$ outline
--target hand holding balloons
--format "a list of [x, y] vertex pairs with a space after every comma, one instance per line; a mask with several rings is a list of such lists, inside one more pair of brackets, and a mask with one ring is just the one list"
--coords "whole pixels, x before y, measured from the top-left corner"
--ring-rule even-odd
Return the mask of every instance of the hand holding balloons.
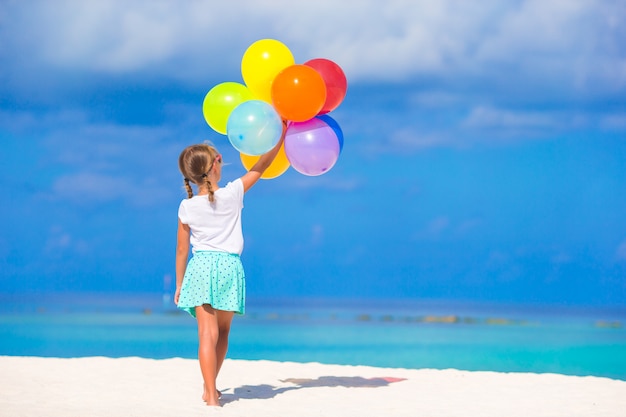
[[[285, 153], [284, 142], [280, 148], [275, 158], [269, 167], [264, 172], [261, 177], [263, 179], [273, 179], [283, 174], [290, 167], [290, 163]], [[240, 153], [240, 158], [243, 166], [249, 171], [260, 158], [260, 156], [252, 156], [244, 153]]]
[[274, 162], [262, 177], [268, 179], [282, 175], [290, 166], [304, 175], [315, 176], [328, 172], [335, 164], [343, 147], [343, 134], [337, 122], [326, 114], [338, 108], [346, 95], [347, 81], [343, 71], [335, 62], [322, 58], [311, 59], [303, 64], [296, 64], [292, 53], [282, 42], [272, 39], [262, 39], [251, 44], [244, 53], [241, 63], [241, 72], [245, 85], [234, 82], [225, 82], [217, 85], [206, 94], [203, 104], [204, 117], [209, 126], [219, 133], [227, 135], [232, 146], [239, 151], [242, 164], [249, 170], [259, 156], [271, 150], [281, 138], [283, 119], [290, 122], [285, 134], [285, 142]]

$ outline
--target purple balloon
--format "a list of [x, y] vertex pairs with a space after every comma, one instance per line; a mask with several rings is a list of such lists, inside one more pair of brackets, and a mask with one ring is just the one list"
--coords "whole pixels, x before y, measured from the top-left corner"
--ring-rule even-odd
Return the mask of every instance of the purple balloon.
[[293, 168], [297, 171], [305, 175], [312, 176], [317, 176], [323, 174], [332, 168], [335, 164], [338, 158], [340, 151], [340, 144], [335, 130], [321, 119], [317, 118], [313, 118], [303, 122], [292, 122], [287, 129], [284, 143], [286, 156]]

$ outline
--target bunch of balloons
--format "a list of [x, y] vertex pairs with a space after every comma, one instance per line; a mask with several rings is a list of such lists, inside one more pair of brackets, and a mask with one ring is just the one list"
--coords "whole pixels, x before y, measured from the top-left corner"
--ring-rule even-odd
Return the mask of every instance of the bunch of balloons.
[[245, 52], [241, 62], [242, 77], [245, 84], [234, 82], [224, 82], [215, 86], [206, 94], [203, 104], [203, 114], [208, 125], [218, 133], [226, 135], [234, 148], [240, 152], [242, 164], [248, 171], [261, 156], [278, 144], [283, 128], [283, 120], [288, 121], [284, 142], [277, 156], [262, 178], [268, 179], [280, 176], [291, 166], [300, 173], [311, 176], [322, 175], [335, 165], [343, 146], [343, 134], [337, 122], [327, 114], [338, 107], [345, 97], [348, 82], [343, 71], [334, 61], [322, 58], [313, 59], [301, 64], [296, 64], [292, 53], [282, 42], [272, 39], [262, 39], [251, 44]]

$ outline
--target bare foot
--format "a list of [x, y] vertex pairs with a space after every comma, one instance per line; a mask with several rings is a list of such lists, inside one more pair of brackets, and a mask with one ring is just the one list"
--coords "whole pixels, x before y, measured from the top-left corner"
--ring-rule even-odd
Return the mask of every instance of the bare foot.
[[221, 406], [221, 405], [218, 398], [216, 394], [212, 395], [212, 396], [207, 393], [203, 394], [202, 398], [205, 403], [210, 406]]
[[222, 395], [220, 391], [216, 390], [214, 395], [212, 397], [209, 392], [205, 391], [202, 396], [203, 401], [208, 405], [211, 406], [221, 406], [219, 399]]

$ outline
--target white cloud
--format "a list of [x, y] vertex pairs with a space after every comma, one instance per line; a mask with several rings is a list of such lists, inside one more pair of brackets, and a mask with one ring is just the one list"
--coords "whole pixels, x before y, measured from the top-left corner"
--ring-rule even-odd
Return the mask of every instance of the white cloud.
[[470, 218], [463, 221], [458, 225], [457, 232], [460, 236], [464, 236], [470, 233], [478, 228], [483, 224], [483, 220], [480, 218]]
[[106, 172], [82, 171], [80, 172], [62, 174], [55, 178], [50, 189], [51, 194], [41, 195], [40, 198], [67, 201], [79, 206], [92, 206], [105, 203], [120, 201], [135, 207], [147, 207], [173, 199], [178, 188], [172, 188], [169, 182], [167, 186], [148, 175], [136, 178], [126, 172], [120, 175], [113, 174]]
[[48, 236], [43, 249], [46, 255], [54, 257], [59, 257], [63, 254], [69, 252], [77, 254], [84, 254], [88, 253], [90, 249], [90, 245], [84, 240], [75, 238], [60, 226], [52, 226], [48, 232]]
[[611, 130], [626, 130], [626, 113], [615, 113], [613, 114], [607, 114], [602, 116], [600, 122], [600, 127], [604, 129]]
[[[117, 76], [126, 75], [154, 84], [154, 91], [174, 79], [193, 84], [196, 91], [206, 92], [214, 79], [240, 79], [239, 66], [244, 49], [253, 41], [265, 37], [279, 38], [291, 48], [299, 62], [321, 56], [336, 60], [345, 69], [350, 84], [389, 81], [394, 85], [378, 104], [365, 88], [356, 105], [341, 107], [339, 120], [347, 135], [366, 137], [352, 148], [370, 155], [438, 147], [468, 147], [479, 141], [536, 138], [581, 128], [600, 128], [617, 131], [625, 130], [624, 116], [613, 109], [588, 110], [603, 102], [616, 102], [626, 86], [626, 54], [620, 42], [626, 14], [617, 8], [616, 3], [585, 0], [549, 1], [485, 1], [480, 4], [455, 0], [391, 0], [383, 4], [369, 0], [301, 2], [244, 0], [219, 3], [207, 1], [136, 1], [106, 0], [95, 2], [61, 0], [57, 1], [10, 2], [0, 5], [0, 16], [6, 16], [0, 28], [3, 43], [0, 47], [0, 80], [7, 81], [2, 88], [29, 91], [24, 100], [46, 94], [67, 104], [65, 89], [79, 89], [72, 75], [99, 75], [104, 88], [129, 88], [129, 84], [116, 85]], [[97, 125], [89, 128], [85, 116], [67, 111], [60, 123], [75, 124], [72, 135], [87, 135], [105, 155], [121, 144], [109, 137], [126, 137], [135, 143], [151, 136], [175, 135], [171, 129]], [[15, 129], [39, 120], [10, 112], [6, 118], [0, 113], [0, 124]], [[67, 148], [62, 157], [77, 160], [90, 149]], [[199, 118], [195, 109], [183, 109], [180, 117]], [[351, 188], [359, 185], [348, 180], [337, 187]], [[582, 104], [571, 105], [571, 96], [583, 100]], [[547, 106], [533, 105], [548, 97]], [[89, 86], [87, 95], [101, 86]], [[583, 101], [588, 92], [594, 102]], [[610, 100], [596, 100], [605, 93]], [[98, 158], [101, 164], [112, 159]], [[61, 136], [69, 132], [60, 128]]]
[[89, 207], [108, 202], [119, 201], [124, 201], [135, 207], [142, 207], [151, 206], [162, 202], [174, 194], [169, 190], [165, 189], [162, 185], [150, 180], [149, 177], [136, 179], [125, 176], [119, 176], [102, 173], [85, 171], [67, 174], [57, 177], [52, 185], [50, 199], [68, 201], [77, 205]]
[[420, 108], [435, 109], [448, 108], [452, 106], [456, 106], [462, 104], [466, 101], [464, 97], [457, 93], [453, 93], [448, 91], [434, 91], [420, 91], [412, 95], [409, 100], [411, 104]]
[[498, 268], [502, 266], [510, 264], [512, 262], [512, 258], [510, 254], [504, 251], [499, 250], [495, 249], [497, 250], [492, 250], [489, 254], [485, 265], [489, 268]]
[[[298, 62], [317, 57], [327, 57], [340, 63], [352, 80], [407, 80], [418, 73], [437, 76], [494, 77], [500, 80], [509, 80], [515, 71], [531, 83], [537, 77], [593, 89], [599, 79], [613, 87], [623, 88], [626, 81], [625, 60], [619, 45], [625, 15], [618, 2], [571, 0], [484, 1], [479, 5], [465, 1], [389, 0], [382, 5], [377, 1], [348, 1], [324, 0], [294, 3], [286, 0], [258, 2], [251, 0], [224, 2], [202, 1], [142, 1], [102, 0], [97, 2], [65, 1], [16, 2], [4, 7], [8, 25], [2, 35], [19, 48], [28, 47], [30, 59], [57, 67], [116, 73], [123, 72], [159, 72], [183, 79], [203, 79], [208, 74], [236, 68], [245, 49], [254, 40], [271, 37], [281, 40], [291, 48]], [[501, 71], [503, 65], [511, 71]]]
[[618, 247], [616, 251], [616, 257], [618, 261], [622, 262], [626, 262], [626, 240], [624, 240]]
[[376, 152], [384, 152], [385, 148], [390, 152], [397, 152], [399, 149], [407, 152], [424, 149], [453, 145], [453, 141], [446, 135], [434, 133], [422, 133], [419, 128], [410, 128], [401, 128], [391, 131], [389, 135], [389, 140], [385, 143], [378, 144]]
[[131, 196], [134, 188], [128, 179], [90, 172], [69, 174], [58, 177], [53, 184], [52, 189], [55, 197], [88, 205], [101, 203]]
[[91, 169], [117, 169], [119, 164], [128, 164], [131, 169], [133, 166], [142, 167], [150, 164], [151, 160], [143, 157], [143, 153], [149, 150], [154, 162], [162, 155], [155, 155], [156, 150], [163, 153], [164, 149], [155, 145], [165, 143], [168, 138], [174, 136], [167, 128], [144, 126], [127, 126], [86, 122], [72, 127], [57, 127], [50, 132], [45, 142], [47, 147], [55, 150], [59, 163], [87, 166]]
[[477, 106], [472, 108], [467, 117], [460, 122], [460, 128], [467, 132], [478, 132], [479, 136], [489, 137], [493, 139], [524, 139], [554, 137], [554, 135], [564, 132], [594, 128], [602, 122], [604, 116], [600, 114], [589, 113], [567, 110], [532, 110], [499, 108], [491, 106]]
[[354, 177], [348, 178], [335, 176], [331, 178], [326, 174], [317, 177], [313, 180], [312, 178], [301, 174], [291, 176], [282, 178], [281, 179], [284, 188], [295, 189], [315, 189], [322, 188], [330, 191], [347, 192], [352, 191], [361, 187], [362, 181]]
[[10, 249], [9, 241], [5, 238], [4, 237], [0, 237], [0, 261], [4, 261], [8, 260]]
[[450, 219], [446, 216], [440, 216], [433, 219], [428, 223], [427, 227], [427, 231], [428, 235], [433, 236], [438, 236], [450, 227]]
[[549, 83], [561, 84], [565, 81], [577, 90], [595, 89], [599, 88], [598, 82], [605, 84], [604, 88], [623, 88], [626, 80], [623, 66], [624, 52], [617, 42], [624, 34], [623, 24], [626, 16], [619, 2], [608, 2], [589, 0], [556, 0], [550, 1], [529, 0], [520, 2], [496, 16], [490, 33], [485, 33], [475, 55], [476, 61], [483, 69], [490, 65], [501, 71], [503, 66], [510, 68], [504, 75], [520, 83], [522, 87], [534, 78], [543, 79], [544, 87], [549, 88]]
[[573, 257], [568, 253], [564, 251], [557, 251], [556, 253], [552, 255], [551, 260], [552, 263], [557, 266], [560, 265], [569, 263], [573, 261]]
[[494, 129], [507, 128], [517, 129], [521, 128], [532, 129], [553, 129], [560, 126], [553, 114], [536, 111], [513, 111], [481, 106], [473, 109], [463, 123], [464, 127], [475, 128], [490, 128]]
[[[123, 125], [90, 122], [84, 112], [60, 112], [36, 117], [26, 114], [18, 115], [19, 125], [13, 128], [38, 136], [31, 152], [36, 159], [36, 172], [45, 172], [48, 183], [44, 184], [48, 189], [39, 193], [38, 198], [66, 201], [84, 206], [91, 206], [110, 201], [123, 201], [131, 205], [140, 207], [161, 202], [180, 190], [170, 184], [177, 174], [177, 158], [183, 144], [170, 128], [145, 126]], [[0, 126], [11, 123], [8, 116], [5, 121], [0, 114]]]
[[318, 224], [314, 224], [311, 228], [311, 245], [315, 246], [319, 246], [323, 245], [324, 237], [324, 229], [322, 225]]
[[437, 239], [443, 237], [447, 237], [455, 239], [465, 239], [469, 237], [479, 229], [484, 224], [481, 218], [468, 218], [458, 221], [453, 220], [448, 216], [443, 214], [430, 219], [423, 228], [423, 229], [412, 235], [412, 239], [416, 240], [429, 239]]

